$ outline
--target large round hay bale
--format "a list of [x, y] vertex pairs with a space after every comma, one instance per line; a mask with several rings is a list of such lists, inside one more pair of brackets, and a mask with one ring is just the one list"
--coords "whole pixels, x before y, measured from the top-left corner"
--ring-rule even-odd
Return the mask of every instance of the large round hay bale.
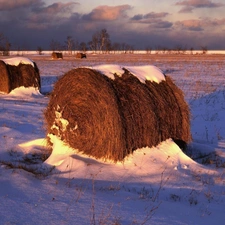
[[94, 70], [83, 68], [78, 68], [70, 71], [63, 76], [55, 85], [50, 97], [49, 103], [45, 112], [45, 116], [47, 123], [47, 133], [56, 135], [62, 140], [70, 146], [96, 158], [101, 158], [110, 159], [115, 161], [122, 160], [126, 154], [126, 144], [124, 135], [123, 121], [121, 121], [121, 117], [117, 102], [118, 100], [113, 87], [109, 78]]
[[34, 87], [40, 90], [41, 87], [39, 70], [35, 62], [23, 57], [16, 57], [14, 58], [6, 59], [4, 63], [4, 61], [0, 61], [0, 78], [1, 82], [0, 87], [0, 91], [5, 92], [3, 93], [8, 93], [14, 89], [22, 86], [27, 87]]
[[[189, 110], [184, 98], [181, 90], [177, 88], [170, 78], [166, 77], [158, 71], [153, 68], [148, 68], [148, 71], [155, 71], [157, 75], [153, 80], [150, 75], [146, 76], [149, 80], [143, 80], [142, 76], [138, 77], [127, 69], [123, 67], [121, 74], [114, 72], [108, 73], [104, 65], [101, 72], [95, 69], [83, 68], [74, 69], [65, 74], [62, 78], [57, 81], [51, 94], [48, 106], [45, 112], [45, 117], [47, 125], [47, 134], [50, 144], [52, 135], [55, 135], [71, 147], [89, 155], [99, 158], [110, 159], [116, 161], [121, 161], [129, 154], [138, 148], [155, 146], [161, 142], [169, 138], [186, 142], [190, 142], [190, 131]], [[139, 71], [143, 72], [145, 68], [131, 68], [132, 71]], [[115, 70], [121, 70], [117, 66]]]
[[10, 83], [11, 83], [9, 79], [9, 75], [8, 71], [7, 66], [4, 61], [0, 60], [0, 92], [7, 93], [9, 93], [11, 89], [11, 87]]

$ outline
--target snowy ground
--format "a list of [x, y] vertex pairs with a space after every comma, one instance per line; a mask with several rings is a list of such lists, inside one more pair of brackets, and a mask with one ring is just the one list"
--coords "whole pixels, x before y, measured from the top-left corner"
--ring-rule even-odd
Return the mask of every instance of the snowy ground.
[[[0, 223], [5, 225], [12, 224], [22, 225], [31, 224], [77, 224], [81, 225], [98, 224], [130, 225], [135, 224], [212, 225], [210, 224], [223, 225], [225, 220], [225, 60], [225, 56], [175, 56], [127, 55], [88, 55], [87, 59], [74, 59], [67, 57], [62, 60], [51, 60], [49, 56], [30, 56], [37, 64], [40, 70], [42, 85], [41, 93], [31, 88], [26, 89], [22, 87], [13, 91], [8, 95], [0, 94]], [[183, 90], [192, 113], [191, 128], [193, 141], [188, 147], [188, 156], [184, 154], [172, 140], [168, 140], [155, 147], [138, 149], [122, 163], [115, 164], [94, 159], [81, 154], [65, 146], [60, 141], [55, 140], [53, 152], [49, 158], [49, 150], [45, 144], [45, 127], [43, 113], [49, 100], [46, 94], [51, 91], [54, 83], [59, 77], [69, 70], [81, 66], [93, 66], [110, 63], [132, 66], [152, 64], [156, 66], [173, 78], [175, 83]]]

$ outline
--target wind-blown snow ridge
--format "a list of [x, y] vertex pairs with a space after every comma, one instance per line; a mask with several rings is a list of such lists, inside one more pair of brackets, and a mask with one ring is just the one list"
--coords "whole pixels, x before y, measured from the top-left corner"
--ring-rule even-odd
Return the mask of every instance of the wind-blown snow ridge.
[[101, 72], [102, 73], [112, 79], [114, 79], [114, 75], [122, 76], [123, 72], [124, 74], [124, 69], [128, 70], [130, 73], [137, 77], [140, 81], [140, 82], [145, 83], [146, 80], [153, 82], [159, 83], [164, 80], [165, 80], [165, 77], [162, 71], [157, 67], [152, 65], [132, 66], [126, 66], [110, 64], [105, 64], [101, 65], [98, 65], [91, 68]]

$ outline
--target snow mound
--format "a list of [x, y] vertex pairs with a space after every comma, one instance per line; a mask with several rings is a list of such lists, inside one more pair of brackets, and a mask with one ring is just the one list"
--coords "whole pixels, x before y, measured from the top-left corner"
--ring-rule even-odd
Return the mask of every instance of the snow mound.
[[101, 180], [107, 180], [135, 182], [135, 178], [143, 182], [153, 182], [154, 178], [158, 183], [161, 176], [156, 176], [154, 175], [164, 171], [164, 174], [170, 176], [174, 176], [178, 173], [183, 173], [182, 171], [188, 171], [191, 169], [202, 168], [202, 166], [194, 161], [182, 152], [182, 150], [174, 143], [172, 139], [169, 139], [161, 143], [157, 147], [148, 148], [148, 147], [135, 150], [132, 154], [126, 157], [124, 161], [115, 163], [108, 160], [100, 160], [81, 153], [77, 150], [69, 147], [54, 135], [52, 135], [51, 138], [53, 142], [53, 149], [51, 154], [45, 162], [48, 166], [54, 166], [56, 171], [63, 173], [66, 178], [67, 175], [79, 178], [91, 178], [94, 174], [96, 179]]
[[8, 95], [10, 97], [22, 97], [20, 98], [27, 97], [35, 97], [42, 96], [42, 95], [38, 89], [34, 87], [26, 87], [23, 86], [19, 87], [11, 91]]

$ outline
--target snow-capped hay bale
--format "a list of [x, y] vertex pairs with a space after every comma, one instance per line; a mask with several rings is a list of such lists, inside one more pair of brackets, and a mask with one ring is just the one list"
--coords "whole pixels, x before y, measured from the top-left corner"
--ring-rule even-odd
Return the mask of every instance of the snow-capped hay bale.
[[7, 93], [9, 93], [11, 89], [9, 77], [7, 66], [4, 61], [0, 60], [0, 92]]
[[26, 58], [22, 57], [14, 57], [16, 58], [5, 59], [4, 62], [1, 62], [1, 67], [3, 68], [0, 72], [0, 78], [2, 80], [0, 88], [1, 87], [0, 91], [7, 93], [8, 93], [14, 89], [22, 86], [27, 87], [34, 87], [39, 89], [39, 91], [41, 86], [40, 81], [40, 76], [38, 68], [36, 64], [32, 61]]
[[139, 148], [156, 146], [161, 142], [169, 138], [186, 142], [190, 141], [190, 132], [189, 113], [187, 105], [184, 100], [181, 90], [177, 88], [173, 82], [154, 66], [146, 66], [121, 68], [120, 66], [109, 67], [109, 65], [101, 65], [91, 69], [87, 68], [79, 68], [70, 71], [57, 81], [52, 92], [48, 106], [45, 112], [45, 117], [47, 125], [47, 136], [50, 143], [54, 144], [54, 135], [66, 143], [71, 147], [91, 156], [98, 158], [110, 159], [114, 161], [120, 161], [135, 150]]
[[51, 57], [52, 55], [52, 59], [63, 59], [63, 54], [60, 52], [52, 52], [52, 53]]
[[124, 69], [124, 74], [121, 76], [116, 76], [114, 82], [115, 89], [118, 95], [121, 112], [125, 121], [126, 140], [127, 146], [127, 152], [132, 153], [136, 149], [144, 147], [149, 146], [149, 147], [157, 145], [160, 141], [159, 136], [159, 123], [158, 116], [156, 112], [158, 107], [156, 103], [157, 101], [156, 97], [148, 90], [147, 86], [143, 83], [135, 76], [131, 74], [128, 70]]
[[113, 87], [109, 78], [94, 70], [86, 68], [79, 68], [70, 71], [57, 81], [51, 94], [48, 106], [45, 112], [45, 117], [47, 124], [47, 130], [48, 136], [55, 135], [58, 137], [70, 146], [86, 154], [99, 158], [111, 159], [115, 161], [122, 160], [126, 155], [126, 144], [124, 135], [123, 121], [121, 121], [122, 115], [121, 117], [117, 102], [118, 100]]

